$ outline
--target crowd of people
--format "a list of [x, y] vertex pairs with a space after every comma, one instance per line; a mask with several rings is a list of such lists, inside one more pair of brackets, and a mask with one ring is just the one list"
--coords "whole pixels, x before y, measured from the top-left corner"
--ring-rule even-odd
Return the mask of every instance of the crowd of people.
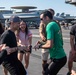
[[[0, 64], [2, 64], [4, 72], [4, 75], [8, 75], [8, 71], [10, 74], [11, 75], [28, 75], [28, 69], [29, 65], [30, 55], [32, 51], [32, 32], [29, 30], [27, 25], [25, 21], [21, 20], [18, 16], [14, 15], [12, 15], [9, 19], [8, 23], [9, 25], [9, 29], [8, 27], [6, 31], [2, 26], [2, 24], [0, 24], [0, 29], [1, 27], [0, 32]], [[42, 65], [42, 75], [57, 75], [59, 71], [60, 71], [62, 67], [64, 67], [67, 61], [67, 56], [63, 47], [63, 40], [62, 31], [59, 23], [54, 20], [53, 21], [53, 17], [55, 13], [56, 12], [52, 9], [50, 9], [43, 11], [40, 15], [40, 20], [39, 33], [41, 40], [38, 40], [35, 45], [34, 47], [35, 51], [37, 49], [41, 49]], [[76, 72], [72, 70], [74, 60], [75, 61], [76, 61], [75, 58], [76, 50], [75, 52], [76, 39], [76, 35], [75, 37], [76, 31], [75, 32], [76, 25], [73, 25], [73, 26], [70, 31], [70, 40], [71, 50], [69, 54], [68, 67], [68, 71], [67, 75], [76, 75], [75, 73]], [[24, 59], [25, 63], [23, 64], [22, 62], [24, 56]], [[49, 62], [48, 63], [48, 58], [51, 61]], [[47, 57], [50, 55], [50, 58]]]

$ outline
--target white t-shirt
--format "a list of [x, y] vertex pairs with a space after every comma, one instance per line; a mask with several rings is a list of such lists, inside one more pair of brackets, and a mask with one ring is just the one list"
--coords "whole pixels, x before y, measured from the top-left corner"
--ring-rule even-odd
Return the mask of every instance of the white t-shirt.
[[19, 34], [19, 43], [23, 45], [27, 45], [25, 46], [29, 45], [29, 37], [32, 37], [32, 34], [29, 30], [27, 35], [26, 36], [25, 32], [20, 31]]

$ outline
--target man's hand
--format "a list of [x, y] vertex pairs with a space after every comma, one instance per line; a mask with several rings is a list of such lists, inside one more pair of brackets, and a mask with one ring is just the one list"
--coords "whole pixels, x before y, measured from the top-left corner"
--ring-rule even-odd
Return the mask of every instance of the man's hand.
[[46, 41], [46, 38], [43, 36], [41, 36], [42, 41]]
[[36, 44], [34, 47], [35, 51], [40, 48], [41, 48], [42, 45], [40, 44]]
[[71, 50], [72, 55], [74, 56], [76, 53], [76, 51], [75, 50]]
[[22, 46], [18, 46], [18, 50], [26, 52], [30, 51], [30, 50], [29, 46], [21, 45]]
[[39, 50], [39, 45], [37, 44], [33, 47], [35, 50], [35, 52], [38, 48]]
[[0, 51], [1, 51], [6, 48], [6, 44], [1, 44], [0, 47]]
[[0, 47], [0, 51], [4, 50], [4, 48], [7, 52], [7, 56], [8, 55], [11, 53], [11, 49], [7, 46], [5, 45], [7, 44], [1, 44]]

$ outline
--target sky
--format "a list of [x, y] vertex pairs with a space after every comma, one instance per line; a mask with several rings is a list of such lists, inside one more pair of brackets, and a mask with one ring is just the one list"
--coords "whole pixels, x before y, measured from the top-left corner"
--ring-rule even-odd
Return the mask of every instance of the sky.
[[17, 6], [34, 6], [38, 8], [35, 10], [43, 10], [51, 8], [55, 10], [55, 13], [60, 13], [65, 12], [65, 14], [69, 14], [73, 16], [76, 16], [76, 6], [70, 4], [66, 4], [65, 1], [66, 0], [0, 0], [0, 7], [5, 7], [5, 9], [10, 9], [10, 7]]

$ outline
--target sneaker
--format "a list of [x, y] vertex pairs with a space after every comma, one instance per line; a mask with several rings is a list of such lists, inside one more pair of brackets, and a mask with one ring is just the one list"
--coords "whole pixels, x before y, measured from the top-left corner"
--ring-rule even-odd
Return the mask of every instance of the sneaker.
[[71, 75], [71, 72], [68, 72], [67, 75]]

